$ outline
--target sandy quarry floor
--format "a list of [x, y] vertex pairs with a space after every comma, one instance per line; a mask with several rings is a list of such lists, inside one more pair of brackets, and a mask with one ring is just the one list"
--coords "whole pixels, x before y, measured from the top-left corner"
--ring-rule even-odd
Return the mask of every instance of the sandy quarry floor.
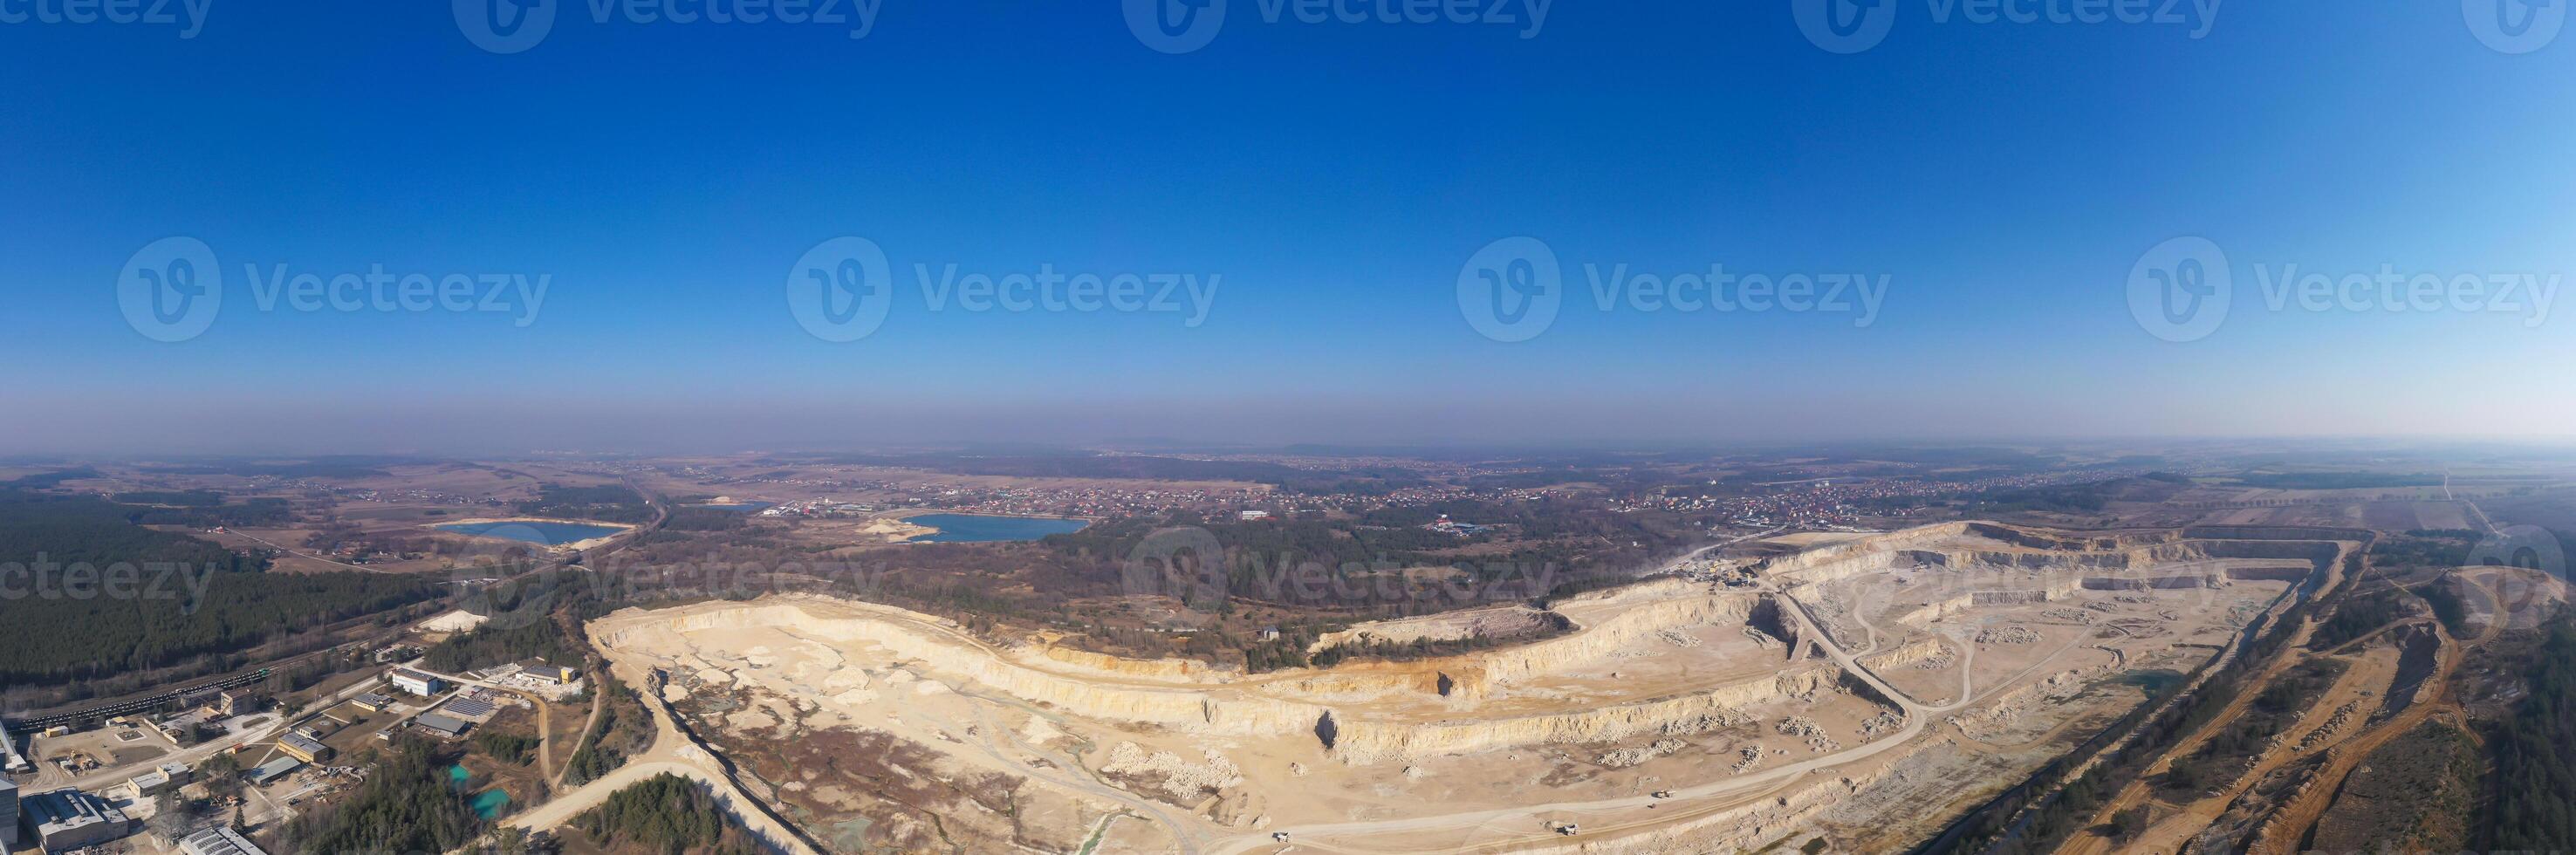
[[[1438, 660], [1244, 676], [1176, 662], [1138, 662], [974, 639], [938, 618], [862, 603], [790, 596], [610, 615], [590, 629], [613, 660], [662, 674], [657, 694], [762, 783], [751, 789], [836, 851], [864, 848], [1218, 853], [1279, 851], [1273, 832], [1290, 832], [1297, 852], [1531, 851], [1580, 843], [1615, 852], [1707, 851], [1823, 835], [1844, 849], [1889, 849], [1931, 833], [1951, 812], [2011, 784], [2142, 699], [2154, 676], [2195, 668], [2231, 630], [2288, 589], [2262, 561], [2063, 556], [1954, 526], [1837, 542], [1799, 561], [1780, 563], [1752, 590], [1669, 580], [1567, 600], [1555, 609], [1582, 629], [1542, 642]], [[1838, 644], [1805, 627], [1812, 612]]]

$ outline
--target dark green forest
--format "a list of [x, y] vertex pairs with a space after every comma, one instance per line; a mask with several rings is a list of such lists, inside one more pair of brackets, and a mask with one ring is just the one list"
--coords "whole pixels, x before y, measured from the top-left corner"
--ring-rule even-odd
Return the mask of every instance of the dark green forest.
[[315, 803], [289, 823], [281, 834], [287, 844], [286, 851], [309, 852], [429, 853], [454, 851], [472, 839], [480, 825], [463, 795], [451, 785], [443, 764], [433, 759], [431, 745], [411, 736], [399, 736], [390, 752], [377, 752], [379, 761], [350, 797], [337, 803]]
[[665, 772], [611, 794], [602, 805], [578, 816], [573, 823], [598, 846], [624, 852], [681, 853], [705, 853], [709, 855], [756, 855], [759, 851], [727, 816], [717, 801], [694, 781]]
[[2567, 851], [2576, 848], [2576, 613], [2563, 611], [2546, 626], [2546, 635], [2528, 668], [2530, 695], [2523, 699], [2511, 717], [2497, 726], [2493, 742], [2497, 766], [2486, 848], [2493, 850]]
[[524, 515], [623, 523], [640, 523], [652, 520], [653, 512], [642, 495], [630, 488], [620, 485], [577, 487], [549, 484], [542, 487], [539, 499], [515, 503], [515, 511]]
[[240, 650], [323, 624], [380, 612], [437, 596], [436, 587], [414, 580], [366, 573], [270, 574], [265, 556], [244, 556], [202, 540], [145, 528], [132, 522], [132, 507], [88, 496], [62, 496], [0, 489], [0, 650], [0, 684], [50, 684], [180, 664], [195, 657]]

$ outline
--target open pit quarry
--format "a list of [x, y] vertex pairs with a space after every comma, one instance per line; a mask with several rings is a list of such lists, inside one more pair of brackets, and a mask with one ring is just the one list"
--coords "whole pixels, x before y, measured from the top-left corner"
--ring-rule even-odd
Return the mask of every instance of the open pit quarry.
[[1880, 851], [1925, 839], [1957, 812], [2014, 783], [2145, 698], [2142, 676], [2188, 673], [2214, 657], [2236, 631], [2336, 567], [2339, 545], [2176, 531], [2080, 535], [1962, 522], [1845, 540], [1762, 562], [1734, 585], [1667, 576], [1476, 619], [1441, 616], [1363, 626], [1370, 638], [1457, 637], [1462, 628], [1561, 621], [1572, 630], [1541, 640], [1451, 657], [1248, 674], [1183, 661], [1126, 659], [1036, 643], [980, 640], [946, 619], [868, 603], [799, 595], [618, 612], [588, 627], [623, 679], [645, 690], [734, 766], [743, 787], [826, 851], [1255, 852], [1715, 852], [1824, 838], [1838, 851]]

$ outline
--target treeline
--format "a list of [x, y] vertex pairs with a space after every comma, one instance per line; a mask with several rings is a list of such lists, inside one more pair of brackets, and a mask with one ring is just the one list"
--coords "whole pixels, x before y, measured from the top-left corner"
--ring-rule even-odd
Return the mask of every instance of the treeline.
[[534, 658], [578, 668], [584, 661], [584, 655], [573, 647], [550, 615], [540, 613], [525, 615], [511, 615], [506, 619], [489, 621], [469, 632], [452, 637], [425, 650], [421, 662], [423, 668], [444, 673], [461, 673]]
[[266, 560], [238, 555], [216, 544], [181, 535], [137, 526], [135, 515], [140, 509], [116, 504], [91, 496], [68, 496], [0, 488], [0, 563], [31, 565], [41, 558], [64, 565], [86, 562], [100, 567], [115, 563], [171, 562], [233, 570], [265, 569]]
[[147, 525], [175, 525], [199, 528], [276, 525], [293, 521], [292, 507], [285, 498], [250, 498], [242, 502], [204, 507], [136, 507], [128, 516], [132, 522]]
[[478, 731], [471, 739], [472, 744], [483, 754], [497, 760], [524, 766], [533, 760], [533, 752], [540, 744], [538, 737], [505, 733], [488, 729]]
[[2549, 624], [2527, 670], [2530, 694], [2522, 700], [2513, 715], [2497, 724], [2491, 742], [2495, 750], [2496, 770], [2489, 821], [2482, 823], [2487, 837], [2482, 848], [2493, 850], [2565, 851], [2576, 848], [2576, 782], [2576, 613], [2563, 609]]
[[2372, 547], [2370, 552], [2374, 565], [2386, 568], [2424, 567], [2453, 568], [2464, 566], [2468, 563], [2473, 547], [2482, 538], [2477, 532], [2469, 530], [2412, 530], [2401, 536], [2383, 536]]
[[601, 848], [620, 852], [693, 853], [708, 855], [757, 855], [761, 851], [706, 790], [692, 780], [664, 772], [611, 794], [603, 804], [578, 816], [572, 823]]
[[2335, 647], [2360, 637], [2372, 630], [2413, 614], [2406, 597], [2395, 591], [2385, 591], [2364, 597], [2348, 597], [2336, 608], [2334, 615], [2319, 625], [2312, 636], [2311, 649], [2323, 650]]
[[652, 520], [653, 512], [642, 495], [623, 485], [605, 485], [581, 487], [547, 484], [540, 487], [540, 498], [516, 503], [515, 510], [522, 515], [594, 520], [621, 523], [640, 523]]
[[1417, 638], [1406, 642], [1380, 640], [1359, 644], [1336, 645], [1317, 652], [1310, 660], [1314, 667], [1330, 667], [1341, 662], [1357, 660], [1408, 661], [1457, 655], [1483, 650], [1525, 643], [1562, 634], [1573, 629], [1572, 623], [1560, 615], [1549, 613], [1552, 620], [1528, 632], [1499, 636], [1474, 636], [1452, 639]]
[[445, 769], [433, 759], [430, 746], [417, 738], [398, 734], [391, 752], [379, 752], [370, 774], [349, 798], [335, 803], [314, 802], [281, 831], [282, 852], [452, 852], [473, 840], [481, 825], [462, 794], [450, 784]]
[[2399, 474], [2356, 472], [2249, 473], [2238, 475], [2235, 481], [2244, 486], [2275, 489], [2302, 490], [2330, 490], [2437, 486], [2444, 482], [2441, 475], [2427, 473]]
[[112, 501], [127, 504], [152, 504], [194, 507], [211, 507], [223, 504], [224, 494], [214, 490], [193, 490], [179, 491], [160, 490], [156, 491], [132, 491], [116, 493], [110, 497]]
[[[437, 587], [417, 580], [355, 571], [309, 574], [218, 572], [169, 580], [159, 592], [146, 583], [128, 597], [0, 600], [0, 683], [53, 683], [110, 676], [129, 671], [178, 665], [200, 656], [233, 652], [342, 620], [379, 613], [439, 596]], [[189, 584], [203, 584], [202, 596]]]
[[2109, 489], [2103, 484], [2080, 485], [1992, 490], [1979, 494], [1975, 500], [1982, 510], [1993, 511], [2047, 512], [2065, 513], [2082, 512], [2089, 513], [2103, 510], [2112, 498]]
[[737, 530], [747, 525], [747, 514], [735, 511], [711, 508], [689, 507], [673, 507], [662, 527], [667, 530], [682, 532], [717, 532]]

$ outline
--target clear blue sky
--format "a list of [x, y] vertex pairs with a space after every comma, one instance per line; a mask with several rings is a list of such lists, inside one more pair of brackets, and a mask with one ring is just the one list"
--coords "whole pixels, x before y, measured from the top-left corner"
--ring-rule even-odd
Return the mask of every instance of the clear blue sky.
[[[1254, 442], [2389, 433], [2567, 435], [2576, 421], [2576, 299], [2535, 328], [2504, 314], [2265, 311], [2254, 265], [2334, 272], [2559, 273], [2576, 269], [2576, 33], [2522, 56], [2487, 49], [2453, 4], [2225, 3], [2205, 39], [2176, 26], [1936, 23], [1927, 0], [1899, 0], [1887, 41], [1855, 56], [1820, 51], [1799, 34], [1787, 2], [1556, 3], [1533, 39], [1508, 26], [1267, 23], [1243, 0], [1204, 50], [1171, 56], [1140, 45], [1113, 2], [887, 2], [864, 40], [834, 26], [594, 23], [587, 3], [567, 1], [544, 42], [515, 56], [482, 52], [460, 33], [448, 3], [215, 2], [194, 39], [165, 26], [0, 23], [0, 294], [5, 293], [0, 451], [741, 448], [895, 441], [1165, 436]], [[1643, 271], [1855, 272], [1889, 276], [1885, 306], [1865, 329], [1848, 315], [1596, 310], [1581, 270], [1624, 263]], [[1168, 314], [931, 311], [914, 286], [914, 264], [971, 271], [1190, 272], [1223, 277], [1202, 325]], [[533, 324], [494, 314], [259, 311], [242, 266], [313, 272], [527, 273], [552, 277]], [[2239, 293], [2226, 326], [2188, 344], [2147, 335], [2126, 304], [2127, 275], [2149, 246], [2182, 235], [2208, 236], [2229, 254]], [[847, 234], [884, 246], [898, 287], [883, 328], [849, 344], [808, 336], [786, 309], [786, 271], [810, 246]], [[1462, 263], [1491, 240], [1541, 238], [1564, 263], [1568, 303], [1541, 337], [1488, 341], [1463, 320], [1454, 288]], [[186, 342], [155, 342], [127, 325], [114, 292], [130, 254], [170, 235], [202, 239], [221, 260], [227, 300], [213, 327]]]

